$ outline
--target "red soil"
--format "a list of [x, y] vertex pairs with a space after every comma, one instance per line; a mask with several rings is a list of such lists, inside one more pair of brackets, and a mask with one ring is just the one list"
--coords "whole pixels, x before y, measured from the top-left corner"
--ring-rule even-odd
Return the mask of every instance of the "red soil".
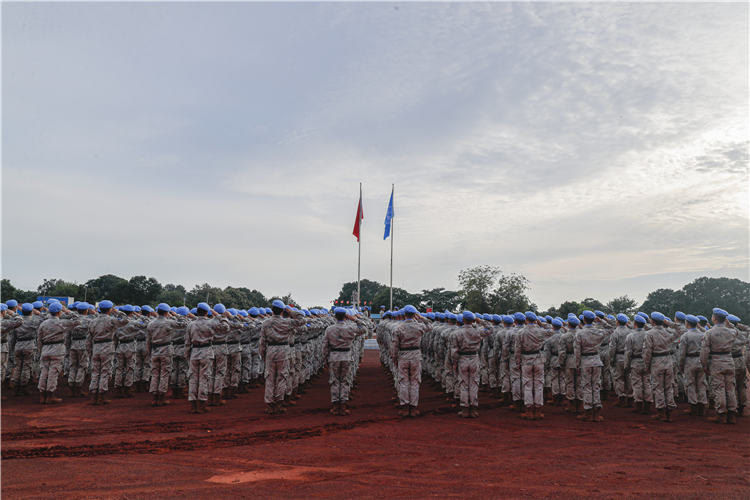
[[582, 423], [563, 413], [559, 407], [545, 407], [546, 420], [526, 422], [485, 394], [480, 395], [481, 416], [477, 419], [459, 419], [430, 382], [422, 385], [422, 417], [411, 419], [398, 418], [392, 402], [393, 388], [379, 365], [377, 351], [367, 351], [358, 379], [350, 417], [336, 417], [328, 414], [327, 373], [317, 379], [286, 417], [263, 415], [262, 389], [258, 389], [204, 415], [189, 415], [187, 401], [173, 401], [170, 407], [150, 408], [146, 393], [99, 408], [68, 398], [60, 405], [42, 406], [32, 397], [8, 400], [2, 406], [2, 494], [8, 498], [102, 498], [195, 497], [202, 494], [218, 497], [498, 497], [609, 497], [750, 498], [750, 417], [740, 418], [737, 426], [710, 424], [699, 418], [679, 414], [673, 424], [663, 423], [605, 404], [605, 423]]

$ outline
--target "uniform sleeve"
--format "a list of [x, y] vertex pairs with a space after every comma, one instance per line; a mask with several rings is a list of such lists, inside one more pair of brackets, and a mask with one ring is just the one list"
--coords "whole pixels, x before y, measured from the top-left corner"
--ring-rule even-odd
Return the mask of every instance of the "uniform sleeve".
[[610, 337], [608, 349], [608, 358], [611, 366], [615, 366], [616, 364], [617, 339], [619, 337], [614, 332]]
[[514, 337], [514, 356], [513, 363], [519, 368], [521, 364], [521, 335], [519, 334]]
[[573, 340], [574, 346], [574, 350], [575, 368], [579, 368], [581, 364], [581, 343], [580, 334], [576, 333]]
[[631, 360], [632, 350], [632, 338], [629, 334], [625, 339], [624, 354], [624, 365], [626, 370], [629, 369]]
[[679, 341], [677, 361], [678, 361], [678, 369], [683, 372], [685, 363], [687, 351], [687, 343], [686, 334], [683, 334]]
[[643, 351], [642, 352], [643, 360], [646, 370], [650, 370], [651, 366], [652, 353], [653, 349], [653, 340], [651, 335], [647, 334], [644, 339]]
[[564, 368], [566, 363], [567, 355], [567, 343], [564, 336], [562, 334], [558, 343], [558, 361], [560, 368]]
[[703, 367], [704, 371], [708, 372], [709, 368], [710, 341], [710, 337], [708, 333], [703, 336], [701, 346], [700, 355], [700, 359], [702, 367]]

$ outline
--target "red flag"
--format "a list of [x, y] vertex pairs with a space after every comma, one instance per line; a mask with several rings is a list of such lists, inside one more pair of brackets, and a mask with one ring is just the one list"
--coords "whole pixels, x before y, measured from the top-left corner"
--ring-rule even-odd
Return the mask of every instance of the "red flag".
[[360, 221], [363, 220], [363, 212], [362, 205], [361, 192], [360, 195], [358, 207], [355, 222], [353, 231], [353, 235], [356, 237], [358, 242], [360, 241]]

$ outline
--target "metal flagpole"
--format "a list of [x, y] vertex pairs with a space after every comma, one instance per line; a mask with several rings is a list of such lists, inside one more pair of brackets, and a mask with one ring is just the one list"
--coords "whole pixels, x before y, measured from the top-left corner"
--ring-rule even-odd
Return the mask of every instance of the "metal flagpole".
[[[358, 238], [358, 269], [357, 292], [357, 307], [359, 310], [360, 304], [360, 294], [361, 290], [360, 285], [361, 258], [361, 236], [362, 232], [361, 223], [360, 221], [360, 229], [359, 231], [360, 235]], [[362, 184], [360, 181], [360, 194], [359, 205], [361, 211], [362, 199]], [[357, 217], [361, 217], [359, 212]]]
[[[394, 227], [394, 217], [392, 214], [390, 222], [390, 237], [391, 241], [390, 256], [390, 305], [389, 310], [393, 310], [393, 249]], [[392, 200], [394, 197], [395, 184], [392, 184]], [[393, 207], [393, 212], [395, 215], [395, 207]]]

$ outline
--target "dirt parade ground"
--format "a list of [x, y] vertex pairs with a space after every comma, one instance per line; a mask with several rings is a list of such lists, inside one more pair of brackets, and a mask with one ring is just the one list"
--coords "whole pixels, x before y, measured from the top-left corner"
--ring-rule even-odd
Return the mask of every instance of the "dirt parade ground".
[[546, 407], [545, 421], [525, 421], [484, 393], [480, 398], [481, 416], [477, 419], [459, 419], [433, 384], [426, 380], [422, 386], [422, 417], [398, 418], [392, 400], [393, 390], [374, 350], [369, 350], [361, 366], [349, 417], [329, 415], [327, 372], [318, 377], [300, 401], [282, 418], [263, 414], [262, 387], [204, 415], [189, 414], [187, 402], [181, 400], [163, 408], [150, 408], [148, 394], [139, 394], [133, 399], [117, 399], [105, 407], [92, 407], [82, 400], [65, 399], [62, 404], [41, 406], [33, 396], [6, 401], [2, 408], [2, 498], [195, 498], [202, 494], [215, 498], [242, 497], [555, 497], [750, 498], [750, 417], [740, 418], [736, 426], [713, 424], [680, 413], [674, 423], [660, 423], [605, 402], [605, 423], [582, 423], [556, 407]]

